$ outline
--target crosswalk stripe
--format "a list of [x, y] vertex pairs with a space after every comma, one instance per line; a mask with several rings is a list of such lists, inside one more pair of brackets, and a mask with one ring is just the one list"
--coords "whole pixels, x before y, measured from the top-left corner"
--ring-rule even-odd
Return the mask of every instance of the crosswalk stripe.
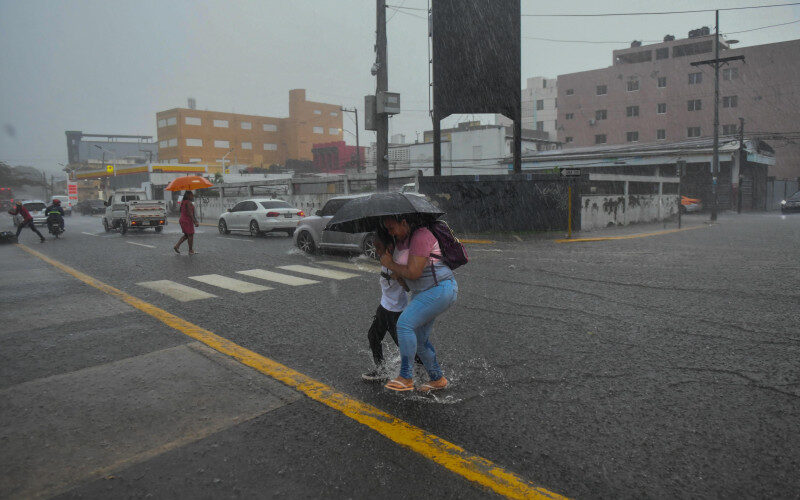
[[249, 293], [270, 290], [273, 288], [232, 278], [216, 274], [208, 274], [210, 275], [190, 276], [189, 279], [190, 279], [225, 289], [242, 293]]
[[326, 265], [352, 270], [364, 272], [371, 272], [378, 273], [381, 271], [380, 266], [375, 265], [371, 264], [353, 263], [349, 263], [337, 261], [319, 261], [316, 263]]
[[359, 275], [335, 270], [315, 268], [310, 266], [300, 265], [290, 265], [286, 266], [279, 266], [280, 269], [306, 274], [327, 278], [342, 280], [359, 276]]
[[293, 276], [260, 269], [250, 269], [252, 270], [237, 271], [237, 273], [256, 278], [292, 286], [298, 286], [318, 283], [318, 281]]
[[158, 280], [154, 281], [136, 283], [137, 285], [145, 287], [161, 293], [181, 302], [185, 302], [216, 297], [215, 295], [193, 288], [168, 280]]

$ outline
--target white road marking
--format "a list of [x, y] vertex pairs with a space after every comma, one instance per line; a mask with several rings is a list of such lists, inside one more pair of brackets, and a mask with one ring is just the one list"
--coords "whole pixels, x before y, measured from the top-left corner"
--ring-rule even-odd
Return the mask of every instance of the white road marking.
[[168, 296], [178, 301], [185, 302], [216, 297], [215, 295], [168, 280], [160, 280], [156, 281], [142, 282], [136, 284], [151, 289]]
[[318, 264], [322, 264], [337, 267], [344, 269], [366, 272], [371, 272], [378, 273], [381, 271], [380, 266], [370, 264], [354, 263], [349, 263], [337, 261], [317, 261]]
[[130, 242], [131, 241], [126, 241], [126, 243], [134, 245], [136, 245], [149, 248], [156, 248], [155, 246], [151, 245], [144, 244], [140, 243]]
[[342, 280], [359, 276], [360, 275], [340, 271], [316, 268], [310, 266], [300, 265], [290, 265], [286, 266], [281, 266], [278, 268], [290, 271], [338, 280]]
[[235, 291], [241, 293], [247, 293], [265, 291], [273, 288], [261, 285], [235, 279], [216, 274], [208, 274], [210, 275], [191, 276], [190, 279], [225, 289]]
[[292, 286], [298, 286], [318, 283], [318, 281], [293, 276], [260, 269], [250, 269], [252, 270], [237, 271], [237, 273], [256, 278]]
[[222, 239], [238, 241], [249, 242], [253, 242], [256, 241], [252, 239], [248, 239], [229, 237], [217, 236], [217, 238]]
[[98, 234], [90, 233], [86, 232], [82, 232], [82, 234], [93, 236], [99, 236]]

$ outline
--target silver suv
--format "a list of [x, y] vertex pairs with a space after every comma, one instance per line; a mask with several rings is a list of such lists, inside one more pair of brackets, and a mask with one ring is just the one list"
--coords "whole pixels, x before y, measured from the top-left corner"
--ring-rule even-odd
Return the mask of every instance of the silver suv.
[[362, 252], [370, 258], [375, 258], [374, 233], [349, 233], [325, 230], [327, 223], [343, 205], [352, 199], [368, 195], [370, 193], [340, 196], [329, 199], [322, 209], [317, 211], [315, 216], [311, 216], [301, 219], [294, 233], [294, 244], [306, 253], [314, 253], [319, 249], [326, 249]]

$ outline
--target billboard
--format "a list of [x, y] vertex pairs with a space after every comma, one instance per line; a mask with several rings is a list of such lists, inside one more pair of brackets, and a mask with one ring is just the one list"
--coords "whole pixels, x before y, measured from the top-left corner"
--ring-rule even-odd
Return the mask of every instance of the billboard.
[[501, 113], [512, 119], [516, 118], [520, 104], [521, 92], [520, 59], [520, 0], [433, 0], [432, 6], [431, 33], [433, 52], [434, 115], [443, 118], [456, 113]]

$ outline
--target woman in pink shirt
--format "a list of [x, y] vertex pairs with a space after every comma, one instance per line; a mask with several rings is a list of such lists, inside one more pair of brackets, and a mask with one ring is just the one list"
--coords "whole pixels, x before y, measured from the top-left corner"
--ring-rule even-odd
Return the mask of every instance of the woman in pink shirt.
[[446, 388], [448, 384], [437, 361], [435, 350], [430, 340], [435, 319], [447, 310], [457, 300], [458, 286], [452, 271], [440, 258], [441, 251], [434, 235], [426, 227], [418, 227], [403, 216], [384, 218], [383, 224], [397, 242], [396, 248], [400, 250], [409, 249], [407, 262], [396, 262], [391, 253], [384, 253], [381, 257], [381, 264], [395, 274], [403, 278], [412, 293], [412, 299], [398, 319], [397, 328], [398, 341], [401, 354], [401, 368], [399, 376], [386, 384], [385, 388], [396, 391], [409, 391], [414, 389], [412, 367], [415, 354], [420, 358], [428, 373], [430, 381], [420, 386], [419, 391], [426, 392]]
[[193, 244], [194, 228], [200, 226], [195, 215], [195, 211], [193, 203], [193, 195], [192, 191], [186, 191], [180, 206], [180, 213], [179, 224], [183, 233], [181, 237], [174, 247], [175, 253], [180, 253], [179, 248], [184, 241], [188, 241], [189, 253], [191, 255], [198, 253], [193, 250]]

